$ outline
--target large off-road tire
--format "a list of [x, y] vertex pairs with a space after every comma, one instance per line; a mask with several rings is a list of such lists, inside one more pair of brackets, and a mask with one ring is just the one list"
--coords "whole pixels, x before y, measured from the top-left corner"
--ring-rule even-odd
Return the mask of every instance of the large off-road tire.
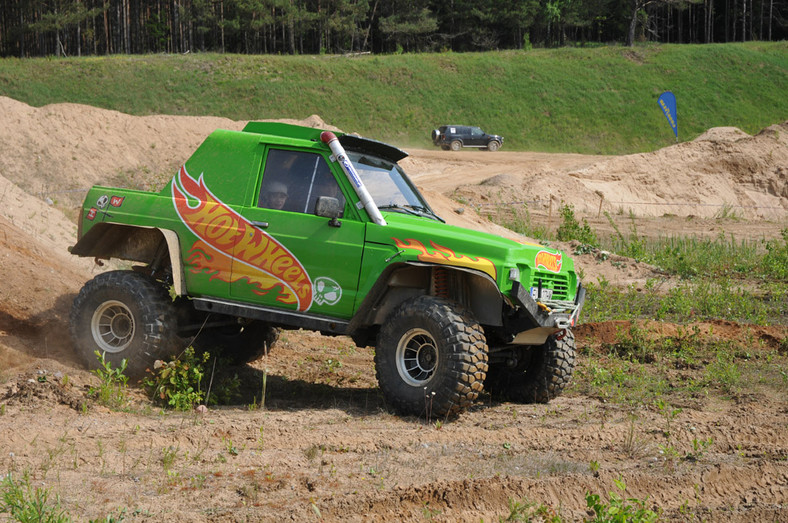
[[182, 348], [177, 332], [177, 322], [172, 300], [164, 286], [142, 274], [130, 271], [113, 271], [100, 274], [85, 284], [73, 303], [70, 315], [70, 329], [76, 350], [90, 369], [100, 368], [100, 363], [95, 352], [103, 353], [106, 361], [110, 362], [113, 368], [120, 368], [123, 360], [127, 361], [126, 375], [133, 380], [142, 378], [157, 359], [166, 359], [176, 353]]
[[493, 141], [488, 142], [487, 149], [488, 151], [493, 152], [497, 151], [500, 147], [500, 143], [495, 140], [491, 140]]
[[457, 151], [461, 150], [462, 146], [462, 144], [459, 140], [455, 140], [450, 143], [450, 147], [452, 151]]
[[544, 345], [531, 348], [514, 367], [509, 367], [502, 363], [490, 366], [485, 383], [485, 388], [494, 398], [521, 403], [546, 403], [560, 394], [570, 382], [575, 365], [576, 351], [575, 337], [570, 330], [549, 337]]
[[469, 407], [481, 392], [487, 369], [488, 357], [486, 339], [482, 328], [469, 312], [454, 302], [432, 296], [421, 296], [409, 300], [400, 305], [385, 322], [379, 333], [375, 355], [376, 377], [384, 397], [396, 410], [404, 414], [435, 416], [447, 416], [456, 414]]
[[241, 320], [234, 324], [201, 331], [191, 342], [196, 351], [205, 352], [227, 359], [231, 364], [240, 365], [256, 361], [269, 353], [272, 347], [278, 339], [281, 330], [261, 321], [247, 320]]

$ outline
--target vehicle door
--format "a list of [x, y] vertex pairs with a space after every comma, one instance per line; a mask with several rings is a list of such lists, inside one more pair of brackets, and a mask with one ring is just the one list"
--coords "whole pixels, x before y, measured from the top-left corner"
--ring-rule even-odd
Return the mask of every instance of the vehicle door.
[[485, 134], [483, 130], [478, 127], [471, 127], [469, 131], [470, 136], [468, 144], [469, 145], [477, 147], [486, 145]]
[[[365, 226], [352, 206], [347, 205], [345, 197], [325, 157], [315, 152], [268, 147], [264, 155], [261, 181], [258, 185], [256, 201], [241, 211], [243, 218], [233, 256], [231, 295], [240, 301], [346, 319], [352, 315], [356, 294], [363, 247]], [[344, 208], [343, 218], [336, 220], [315, 215], [315, 205], [319, 196], [336, 197]]]

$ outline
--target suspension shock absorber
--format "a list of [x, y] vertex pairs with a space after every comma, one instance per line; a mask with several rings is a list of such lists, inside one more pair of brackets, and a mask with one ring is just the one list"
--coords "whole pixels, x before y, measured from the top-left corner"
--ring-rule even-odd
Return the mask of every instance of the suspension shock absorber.
[[449, 272], [447, 269], [440, 267], [435, 267], [433, 270], [433, 294], [438, 297], [449, 298], [450, 287], [449, 276], [450, 278]]

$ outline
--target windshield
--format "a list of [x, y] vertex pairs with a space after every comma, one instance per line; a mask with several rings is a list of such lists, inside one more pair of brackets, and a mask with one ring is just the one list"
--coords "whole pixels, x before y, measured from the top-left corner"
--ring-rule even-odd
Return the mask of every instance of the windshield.
[[420, 215], [444, 221], [437, 217], [398, 164], [372, 155], [348, 151], [347, 154], [375, 203], [379, 209]]

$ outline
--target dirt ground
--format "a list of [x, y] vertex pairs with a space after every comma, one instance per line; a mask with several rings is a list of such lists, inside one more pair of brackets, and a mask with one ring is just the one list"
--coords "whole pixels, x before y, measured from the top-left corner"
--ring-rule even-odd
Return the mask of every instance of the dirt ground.
[[[29, 473], [32, 484], [60, 496], [61, 506], [78, 521], [114, 516], [135, 521], [500, 521], [512, 515], [512, 501], [531, 501], [572, 522], [587, 517], [585, 494], [614, 492], [616, 479], [626, 481], [626, 496], [646, 501], [648, 508], [661, 508], [664, 521], [788, 521], [788, 406], [785, 395], [756, 385], [739, 394], [694, 398], [671, 416], [649, 404], [625, 407], [573, 388], [546, 406], [498, 403], [483, 395], [477, 406], [453, 420], [403, 418], [390, 413], [376, 388], [371, 348], [357, 349], [349, 339], [288, 330], [266, 359], [234, 370], [241, 385], [235, 404], [194, 414], [163, 412], [138, 389], [131, 389], [129, 406], [119, 411], [100, 406], [87, 393], [99, 380], [80, 366], [67, 333], [70, 304], [83, 283], [103, 269], [67, 254], [76, 234], [74, 217], [87, 188], [94, 183], [142, 188], [160, 188], [209, 132], [217, 128], [240, 129], [245, 123], [210, 117], [134, 116], [73, 104], [32, 107], [0, 96], [0, 475]], [[403, 164], [436, 209], [450, 223], [517, 237], [489, 220], [493, 214], [524, 211], [535, 226], [557, 227], [559, 205], [568, 203], [600, 233], [635, 228], [645, 236], [693, 235], [745, 239], [777, 238], [788, 225], [788, 121], [750, 136], [735, 128], [714, 128], [695, 140], [650, 153], [616, 157], [507, 152], [412, 150]], [[750, 358], [784, 355], [786, 328], [743, 325], [720, 321], [696, 325], [704, 337], [726, 340], [754, 339]], [[649, 278], [665, 278], [649, 266], [625, 259], [599, 260], [586, 254], [574, 258], [588, 281], [603, 278], [616, 285], [643, 285]], [[586, 372], [603, 343], [612, 343], [620, 322], [578, 326], [579, 373]], [[672, 433], [675, 456], [665, 455], [665, 433]], [[681, 379], [701, 378], [692, 366], [680, 370]], [[316, 116], [299, 123], [330, 128]], [[677, 326], [661, 323], [655, 330], [675, 333]], [[714, 441], [700, 453], [697, 444]]]

